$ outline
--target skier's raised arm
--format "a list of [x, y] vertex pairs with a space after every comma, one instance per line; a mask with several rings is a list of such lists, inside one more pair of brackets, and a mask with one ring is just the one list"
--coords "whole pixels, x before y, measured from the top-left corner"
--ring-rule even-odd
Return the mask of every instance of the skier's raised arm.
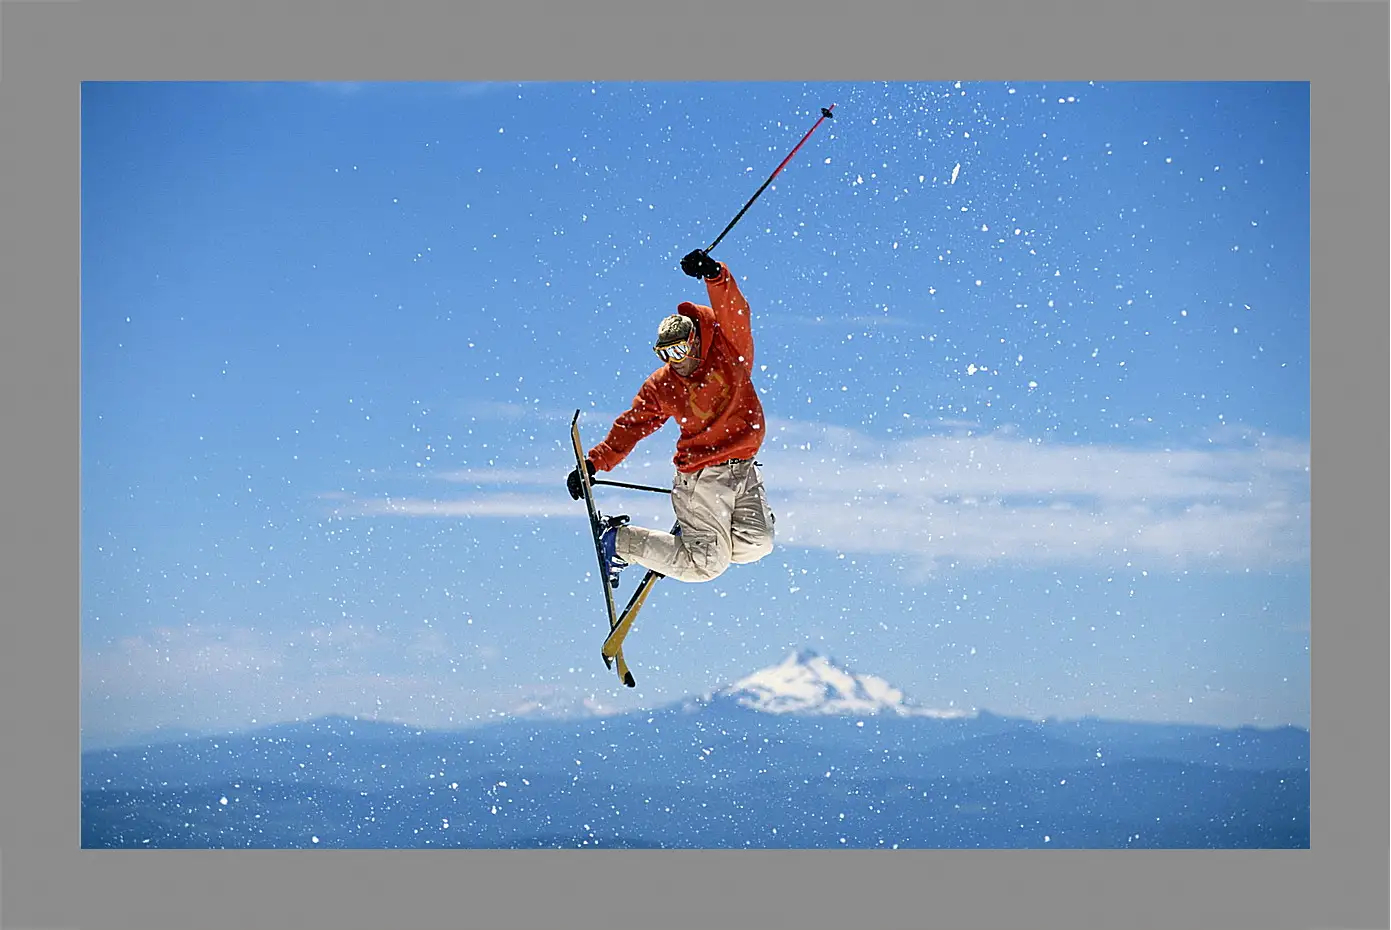
[[752, 371], [754, 359], [754, 346], [752, 337], [750, 308], [728, 266], [712, 258], [704, 251], [696, 250], [682, 258], [682, 269], [690, 276], [699, 276], [704, 280], [712, 309], [719, 326], [739, 354], [739, 360], [746, 370]]

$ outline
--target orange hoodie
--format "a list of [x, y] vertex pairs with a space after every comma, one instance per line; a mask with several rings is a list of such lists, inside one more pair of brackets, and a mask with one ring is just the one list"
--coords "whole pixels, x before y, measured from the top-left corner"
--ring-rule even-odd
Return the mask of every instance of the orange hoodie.
[[728, 268], [722, 264], [719, 276], [705, 280], [711, 307], [683, 301], [676, 312], [694, 319], [699, 327], [701, 364], [686, 378], [665, 364], [648, 376], [628, 411], [618, 417], [605, 439], [589, 451], [588, 458], [599, 472], [611, 470], [627, 457], [639, 441], [661, 428], [670, 417], [679, 422], [681, 431], [673, 461], [679, 471], [688, 473], [735, 458], [752, 458], [761, 446], [766, 428], [762, 407], [751, 379], [754, 357], [749, 306]]

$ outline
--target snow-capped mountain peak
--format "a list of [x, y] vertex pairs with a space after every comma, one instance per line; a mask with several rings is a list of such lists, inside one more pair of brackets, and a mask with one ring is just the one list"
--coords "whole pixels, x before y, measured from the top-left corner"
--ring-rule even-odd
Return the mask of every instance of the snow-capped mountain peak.
[[770, 713], [808, 715], [861, 715], [886, 714], [903, 716], [964, 717], [972, 715], [964, 710], [936, 710], [920, 706], [908, 699], [902, 691], [881, 678], [846, 670], [813, 650], [805, 649], [791, 654], [779, 664], [762, 669], [715, 692], [710, 698], [729, 700], [747, 708]]

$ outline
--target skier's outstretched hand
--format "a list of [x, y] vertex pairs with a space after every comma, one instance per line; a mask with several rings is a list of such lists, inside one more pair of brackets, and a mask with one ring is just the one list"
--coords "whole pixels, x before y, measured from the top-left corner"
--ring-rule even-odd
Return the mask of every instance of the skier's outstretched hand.
[[[580, 499], [583, 495], [583, 489], [581, 476], [578, 467], [567, 476], [567, 488], [572, 498], [576, 500]], [[588, 472], [588, 477], [592, 480], [596, 472], [595, 466], [587, 458], [584, 463]]]
[[698, 249], [692, 251], [682, 258], [681, 265], [683, 272], [692, 277], [705, 278], [713, 278], [719, 276], [721, 269], [720, 263], [712, 258], [703, 250]]

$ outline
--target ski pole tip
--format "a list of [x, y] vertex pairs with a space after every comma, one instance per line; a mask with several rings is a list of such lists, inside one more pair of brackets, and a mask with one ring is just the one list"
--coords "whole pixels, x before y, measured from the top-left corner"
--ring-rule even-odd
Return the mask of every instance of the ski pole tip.
[[822, 115], [827, 118], [834, 118], [832, 111], [836, 104], [832, 104], [829, 108], [823, 107], [821, 110]]

